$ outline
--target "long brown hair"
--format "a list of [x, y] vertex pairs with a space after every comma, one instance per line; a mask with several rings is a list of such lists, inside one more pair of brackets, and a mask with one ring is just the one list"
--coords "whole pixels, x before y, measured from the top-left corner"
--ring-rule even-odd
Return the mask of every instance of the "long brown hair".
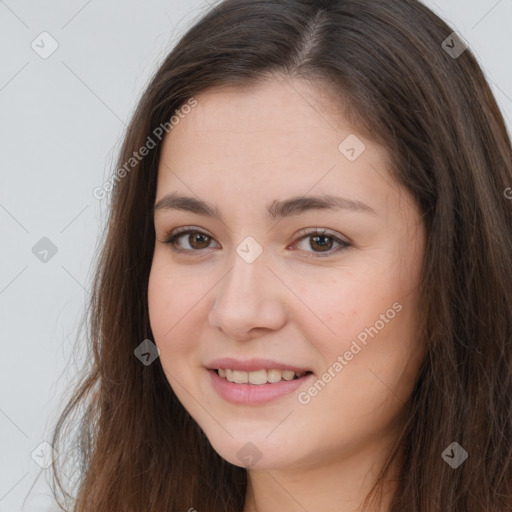
[[[86, 315], [90, 359], [73, 394], [56, 423], [52, 444], [60, 456], [53, 465], [58, 489], [73, 501], [73, 512], [151, 512], [187, 510], [241, 512], [245, 499], [247, 470], [227, 462], [214, 451], [203, 432], [178, 401], [168, 383], [158, 359], [146, 367], [133, 353], [144, 339], [153, 339], [148, 316], [147, 287], [155, 240], [152, 214], [161, 142], [154, 135], [155, 128], [164, 125], [192, 97], [213, 86], [250, 84], [275, 74], [316, 80], [333, 90], [350, 120], [366, 137], [384, 145], [391, 155], [390, 172], [418, 201], [428, 234], [421, 284], [421, 324], [416, 335], [427, 351], [412, 395], [405, 406], [407, 421], [381, 477], [400, 451], [401, 473], [391, 512], [501, 512], [512, 509], [512, 206], [504, 191], [512, 185], [512, 150], [505, 122], [470, 47], [460, 53], [462, 42], [447, 24], [417, 0], [225, 0], [205, 14], [179, 41], [148, 84], [129, 125], [118, 160], [119, 169], [152, 137], [157, 146], [116, 179]], [[468, 452], [468, 459], [455, 470], [440, 455], [454, 441]], [[62, 468], [62, 473], [78, 478], [72, 494], [68, 494], [59, 478], [60, 462], [73, 459], [77, 472]]]

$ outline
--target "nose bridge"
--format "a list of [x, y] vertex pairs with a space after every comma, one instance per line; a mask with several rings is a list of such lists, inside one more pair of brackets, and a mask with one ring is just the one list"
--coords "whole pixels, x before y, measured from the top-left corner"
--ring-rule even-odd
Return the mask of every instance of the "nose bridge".
[[279, 328], [285, 318], [285, 310], [279, 298], [279, 289], [269, 281], [275, 279], [272, 273], [267, 267], [269, 263], [262, 250], [256, 252], [257, 248], [251, 240], [240, 243], [231, 259], [231, 269], [224, 277], [216, 288], [215, 300], [209, 315], [210, 325], [221, 328], [229, 337], [243, 338], [252, 328]]
[[[269, 273], [266, 260], [261, 254], [254, 258], [250, 248], [245, 254], [243, 250], [248, 248], [241, 243], [237, 248], [231, 260], [231, 269], [221, 284], [216, 302], [219, 303], [224, 303], [228, 302], [230, 306], [239, 304], [246, 307], [253, 306], [264, 298], [264, 287], [265, 283], [268, 278], [265, 274]], [[250, 259], [245, 256], [252, 254]]]

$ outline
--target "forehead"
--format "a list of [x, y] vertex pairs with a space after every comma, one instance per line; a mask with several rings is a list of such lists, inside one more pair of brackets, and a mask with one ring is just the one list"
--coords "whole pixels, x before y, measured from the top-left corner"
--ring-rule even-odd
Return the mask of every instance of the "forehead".
[[[181, 122], [172, 132], [168, 139], [195, 134], [200, 135], [209, 131], [208, 137], [214, 136], [219, 140], [225, 140], [226, 143], [249, 142], [246, 135], [251, 133], [258, 137], [256, 143], [266, 135], [268, 139], [288, 134], [297, 140], [309, 140], [318, 143], [320, 137], [315, 137], [315, 133], [328, 131], [337, 132], [354, 131], [341, 116], [339, 102], [335, 102], [329, 88], [321, 82], [315, 82], [293, 79], [276, 78], [252, 83], [242, 86], [219, 86], [206, 90], [196, 96], [197, 104], [191, 112], [184, 116], [187, 122]], [[326, 146], [331, 142], [326, 140]]]
[[[386, 199], [382, 194], [382, 186], [392, 186], [386, 169], [387, 153], [383, 147], [358, 135], [341, 113], [340, 106], [332, 101], [332, 94], [320, 84], [298, 80], [273, 80], [254, 84], [250, 87], [217, 87], [196, 95], [197, 105], [185, 114], [165, 138], [160, 158], [157, 199], [166, 193], [177, 191], [192, 193], [217, 202], [240, 198], [244, 201], [267, 203], [268, 199], [294, 195], [303, 195], [314, 188], [314, 193], [339, 193], [355, 199], [373, 198], [374, 208], [386, 208]], [[340, 151], [340, 145], [350, 137], [356, 137], [364, 147], [359, 157], [351, 161]]]

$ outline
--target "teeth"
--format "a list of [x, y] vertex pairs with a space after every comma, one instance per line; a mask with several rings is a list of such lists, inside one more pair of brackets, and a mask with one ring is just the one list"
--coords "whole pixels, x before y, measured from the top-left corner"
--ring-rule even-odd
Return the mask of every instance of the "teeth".
[[282, 373], [280, 370], [274, 369], [269, 369], [267, 373], [267, 381], [270, 383], [275, 383], [280, 381], [281, 379]]
[[267, 383], [267, 371], [263, 369], [258, 371], [247, 372], [248, 374], [248, 381], [252, 384], [259, 385]]
[[303, 376], [306, 372], [296, 372], [289, 370], [270, 369], [268, 370], [263, 369], [251, 372], [226, 369], [218, 369], [219, 376], [225, 378], [230, 382], [243, 384], [244, 383], [248, 383], [256, 385], [260, 385], [268, 383], [275, 383], [279, 382], [283, 379], [289, 381]]
[[282, 378], [288, 381], [293, 379], [295, 374], [296, 373], [290, 370], [285, 370], [283, 371], [282, 372]]
[[244, 371], [233, 371], [232, 375], [233, 377], [233, 382], [238, 383], [248, 383], [248, 372]]

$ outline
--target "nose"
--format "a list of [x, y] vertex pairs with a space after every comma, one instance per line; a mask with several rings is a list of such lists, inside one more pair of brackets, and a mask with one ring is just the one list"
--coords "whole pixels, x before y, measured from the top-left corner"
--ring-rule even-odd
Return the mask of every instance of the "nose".
[[221, 331], [225, 336], [241, 341], [263, 336], [266, 332], [280, 329], [287, 322], [287, 311], [285, 306], [286, 294], [286, 289], [267, 266], [266, 260], [262, 255], [250, 264], [235, 253], [232, 268], [215, 288], [216, 292], [214, 303], [208, 315], [209, 325]]

